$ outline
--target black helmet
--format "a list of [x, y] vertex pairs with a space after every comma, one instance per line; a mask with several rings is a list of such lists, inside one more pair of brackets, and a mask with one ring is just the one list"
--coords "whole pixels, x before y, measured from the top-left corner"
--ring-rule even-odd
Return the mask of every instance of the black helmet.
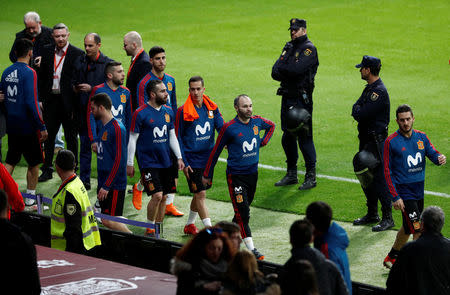
[[311, 115], [306, 109], [296, 106], [291, 106], [288, 110], [286, 114], [286, 116], [287, 130], [294, 133], [303, 129], [307, 129], [310, 121], [311, 121]]
[[373, 173], [373, 169], [377, 167], [381, 163], [374, 154], [366, 150], [362, 150], [354, 156], [353, 161], [354, 171], [360, 183], [363, 188], [367, 188], [372, 182], [374, 177]]

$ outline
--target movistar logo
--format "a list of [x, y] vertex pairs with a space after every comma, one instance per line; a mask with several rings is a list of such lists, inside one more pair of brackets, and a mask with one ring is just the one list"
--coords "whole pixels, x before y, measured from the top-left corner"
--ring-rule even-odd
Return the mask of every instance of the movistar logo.
[[123, 104], [119, 105], [117, 109], [113, 106], [111, 107], [111, 111], [114, 117], [116, 117], [120, 114], [121, 116], [123, 113], [123, 105], [121, 105]]
[[407, 159], [407, 163], [409, 167], [416, 166], [420, 163], [422, 162], [422, 156], [420, 152], [417, 152], [415, 156], [415, 157], [408, 155]]
[[7, 95], [10, 97], [18, 96], [17, 95], [18, 92], [17, 85], [15, 85], [12, 87], [9, 85], [8, 85], [7, 90]]
[[251, 142], [252, 143], [249, 143], [246, 141], [243, 142], [242, 148], [244, 153], [252, 151], [256, 146], [257, 145], [257, 141], [256, 138], [253, 138]]
[[17, 69], [15, 70], [9, 74], [7, 76], [5, 79], [6, 82], [10, 82], [17, 83], [19, 82], [19, 80], [17, 76]]
[[210, 123], [208, 121], [206, 122], [205, 123], [203, 127], [200, 125], [196, 125], [195, 130], [195, 132], [197, 136], [204, 135], [208, 130], [208, 133], [211, 129]]
[[153, 132], [153, 136], [154, 138], [159, 137], [164, 137], [162, 136], [167, 135], [167, 125], [165, 125], [161, 128], [163, 129], [157, 128], [159, 127], [154, 127]]

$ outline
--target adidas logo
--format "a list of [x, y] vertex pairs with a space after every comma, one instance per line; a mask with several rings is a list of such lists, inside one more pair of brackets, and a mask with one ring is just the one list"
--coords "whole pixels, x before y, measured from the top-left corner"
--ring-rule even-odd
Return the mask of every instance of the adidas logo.
[[5, 79], [6, 82], [18, 83], [19, 81], [18, 77], [17, 76], [17, 69], [15, 70], [9, 74], [7, 76]]

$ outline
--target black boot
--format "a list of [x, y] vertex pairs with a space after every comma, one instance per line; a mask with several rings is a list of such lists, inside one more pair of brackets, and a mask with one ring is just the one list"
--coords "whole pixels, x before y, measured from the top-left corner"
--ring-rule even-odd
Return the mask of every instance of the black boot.
[[377, 225], [375, 225], [372, 229], [373, 232], [377, 232], [384, 231], [393, 227], [395, 226], [394, 221], [392, 217], [392, 209], [390, 208], [382, 208], [382, 218], [381, 222]]
[[380, 220], [380, 219], [377, 213], [376, 215], [367, 214], [366, 215], [360, 218], [355, 219], [353, 223], [353, 225], [364, 225], [379, 222]]
[[53, 178], [52, 173], [53, 173], [53, 169], [49, 168], [42, 168], [43, 173], [39, 176], [38, 181], [39, 182], [44, 182], [49, 180]]
[[279, 181], [275, 183], [275, 186], [284, 186], [298, 183], [297, 171], [296, 167], [295, 169], [288, 169], [286, 175]]
[[306, 170], [305, 179], [303, 183], [298, 189], [301, 190], [307, 190], [316, 187], [316, 173], [315, 168], [311, 168]]

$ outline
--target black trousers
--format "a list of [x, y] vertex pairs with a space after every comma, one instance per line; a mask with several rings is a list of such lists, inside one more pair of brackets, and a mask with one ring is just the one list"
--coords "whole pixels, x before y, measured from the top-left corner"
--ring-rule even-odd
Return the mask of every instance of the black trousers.
[[43, 113], [44, 121], [46, 125], [48, 134], [48, 139], [45, 141], [44, 146], [45, 158], [43, 168], [44, 169], [53, 167], [53, 159], [54, 155], [55, 139], [61, 125], [63, 126], [66, 145], [67, 149], [73, 152], [75, 156], [76, 163], [78, 166], [78, 153], [77, 124], [76, 119], [73, 114], [73, 112], [67, 112], [64, 107], [61, 94], [51, 94], [49, 98], [45, 101], [43, 108]]
[[302, 130], [295, 133], [292, 133], [287, 130], [287, 125], [285, 117], [289, 108], [292, 106], [298, 106], [307, 110], [312, 115], [313, 111], [312, 100], [312, 94], [307, 94], [310, 98], [311, 103], [307, 105], [302, 102], [301, 98], [282, 97], [281, 114], [281, 127], [283, 132], [282, 139], [282, 144], [286, 157], [287, 169], [296, 169], [299, 156], [298, 149], [300, 149], [304, 159], [306, 169], [311, 169], [316, 167], [316, 152], [313, 139], [312, 118], [308, 127], [308, 131]]
[[372, 153], [379, 159], [380, 163], [377, 167], [373, 169], [374, 178], [371, 184], [366, 188], [362, 188], [366, 197], [367, 202], [368, 212], [371, 215], [378, 215], [378, 199], [380, 202], [383, 210], [391, 210], [392, 205], [389, 196], [388, 190], [385, 179], [383, 168], [383, 160], [381, 157], [384, 144], [384, 139], [379, 142], [371, 141], [368, 142], [360, 141], [359, 151], [364, 150], [368, 151]]

